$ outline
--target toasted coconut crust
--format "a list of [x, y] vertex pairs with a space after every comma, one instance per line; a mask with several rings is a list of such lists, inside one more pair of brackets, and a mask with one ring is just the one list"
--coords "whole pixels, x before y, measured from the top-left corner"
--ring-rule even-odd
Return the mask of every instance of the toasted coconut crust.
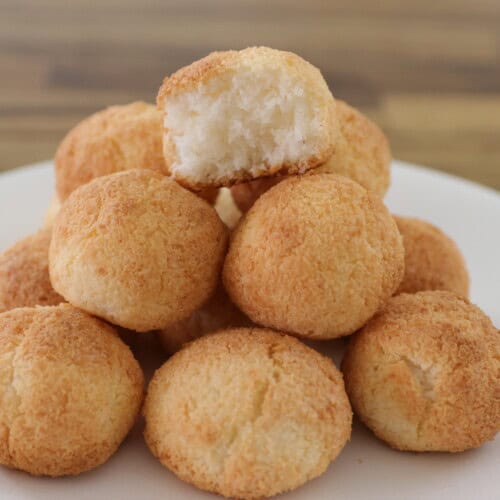
[[160, 111], [164, 111], [165, 101], [168, 96], [175, 95], [187, 90], [193, 89], [205, 83], [211, 78], [224, 73], [226, 68], [230, 68], [235, 64], [237, 64], [239, 51], [230, 50], [228, 51], [217, 51], [213, 52], [199, 60], [194, 62], [187, 66], [181, 68], [171, 75], [165, 78], [158, 92], [157, 99], [157, 106]]
[[[331, 151], [327, 154], [323, 154], [312, 157], [306, 162], [300, 163], [286, 163], [272, 166], [266, 165], [264, 170], [258, 173], [257, 175], [245, 172], [240, 172], [237, 176], [231, 175], [222, 177], [216, 183], [217, 188], [224, 187], [231, 187], [237, 184], [260, 179], [274, 178], [274, 176], [297, 175], [321, 166], [330, 155]], [[202, 192], [213, 187], [214, 183], [211, 181], [203, 182], [193, 181], [193, 179], [177, 173], [173, 174], [169, 169], [169, 174], [182, 186], [197, 193]], [[171, 154], [170, 150], [166, 154]]]

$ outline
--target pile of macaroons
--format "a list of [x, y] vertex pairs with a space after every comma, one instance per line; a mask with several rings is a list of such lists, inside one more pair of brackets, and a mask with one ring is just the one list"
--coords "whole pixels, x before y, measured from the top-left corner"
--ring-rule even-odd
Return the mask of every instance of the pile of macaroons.
[[[398, 450], [459, 452], [493, 439], [500, 425], [499, 333], [485, 314], [467, 300], [469, 281], [463, 257], [452, 240], [428, 222], [391, 215], [382, 200], [390, 182], [390, 146], [380, 129], [359, 111], [333, 97], [319, 70], [296, 55], [263, 47], [213, 53], [166, 78], [158, 93], [157, 108], [143, 102], [111, 107], [83, 120], [62, 140], [55, 158], [57, 196], [42, 230], [9, 248], [0, 258], [0, 463], [38, 475], [78, 474], [104, 463], [117, 449], [141, 411], [145, 418], [145, 440], [152, 453], [181, 479], [203, 489], [237, 499], [267, 497], [296, 488], [323, 473], [351, 438], [352, 410], [379, 438]], [[121, 337], [157, 331], [170, 357], [154, 374], [143, 402], [144, 380], [142, 369]], [[302, 343], [300, 339], [328, 340], [349, 337], [340, 372], [329, 359]]]

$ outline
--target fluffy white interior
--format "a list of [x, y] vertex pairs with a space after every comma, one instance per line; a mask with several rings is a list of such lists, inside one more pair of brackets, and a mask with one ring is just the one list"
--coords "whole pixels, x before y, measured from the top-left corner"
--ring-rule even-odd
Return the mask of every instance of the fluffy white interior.
[[211, 181], [243, 172], [260, 173], [268, 166], [280, 165], [289, 162], [302, 162], [317, 152], [324, 137], [318, 99], [305, 89], [300, 76], [291, 77], [284, 68], [278, 66], [259, 69], [249, 68], [215, 77], [195, 90], [167, 98], [165, 106], [165, 126], [169, 139], [175, 144], [177, 156], [171, 171], [201, 182]]

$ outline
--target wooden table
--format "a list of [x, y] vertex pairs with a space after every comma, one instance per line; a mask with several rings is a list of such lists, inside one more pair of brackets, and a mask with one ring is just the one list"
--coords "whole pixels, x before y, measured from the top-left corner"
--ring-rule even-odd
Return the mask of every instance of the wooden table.
[[108, 0], [104, 2], [49, 0], [0, 0], [0, 171], [51, 157], [58, 143], [68, 129], [85, 116], [107, 105], [139, 99], [153, 101], [163, 76], [215, 49], [236, 48], [259, 44], [295, 51], [321, 68], [335, 95], [358, 107], [378, 122], [389, 136], [395, 157], [435, 167], [500, 189], [500, 0], [421, 0], [417, 2], [357, 0], [314, 1], [302, 0], [175, 0]]

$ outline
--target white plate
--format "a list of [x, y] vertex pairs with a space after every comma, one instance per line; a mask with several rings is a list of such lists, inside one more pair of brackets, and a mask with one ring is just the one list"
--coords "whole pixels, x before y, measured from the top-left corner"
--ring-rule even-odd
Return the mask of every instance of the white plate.
[[[305, 499], [473, 499], [491, 499], [500, 497], [500, 443], [498, 439], [478, 449], [459, 454], [416, 454], [393, 451], [376, 439], [356, 422], [351, 440], [340, 456], [321, 477], [282, 497], [290, 500]], [[385, 201], [394, 213], [421, 217], [438, 225], [457, 242], [465, 256], [472, 280], [471, 298], [500, 326], [500, 309], [498, 299], [500, 291], [500, 196], [496, 192], [448, 175], [394, 161], [392, 187]], [[34, 478], [23, 473], [0, 468], [0, 496], [2, 500], [36, 499], [41, 500], [73, 499], [172, 499], [189, 500], [215, 498], [179, 481], [152, 457], [144, 444], [139, 424], [114, 456], [104, 466], [80, 476], [55, 479]], [[53, 192], [53, 175], [50, 161], [0, 175], [0, 251], [39, 227]], [[333, 343], [326, 350], [337, 359], [339, 344]]]

